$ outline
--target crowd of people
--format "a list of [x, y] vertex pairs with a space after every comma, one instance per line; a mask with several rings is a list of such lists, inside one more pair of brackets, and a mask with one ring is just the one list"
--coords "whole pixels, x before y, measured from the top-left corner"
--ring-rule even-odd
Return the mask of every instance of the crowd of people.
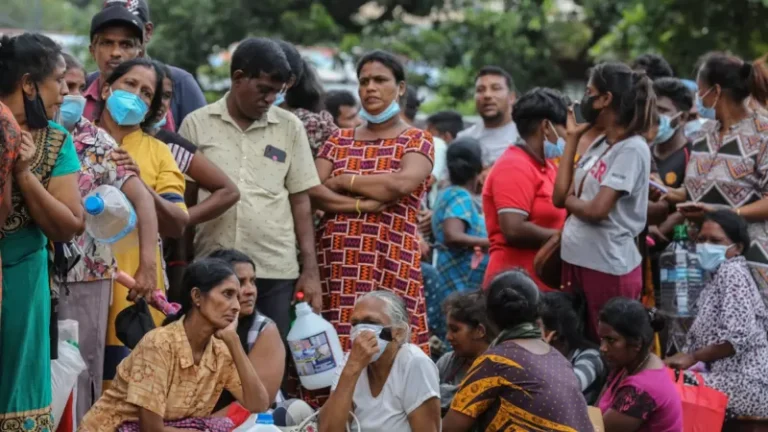
[[[78, 347], [88, 369], [77, 379], [76, 421], [82, 431], [233, 430], [242, 413], [262, 413], [292, 397], [319, 409], [320, 431], [343, 432], [352, 413], [364, 431], [593, 431], [595, 409], [606, 431], [683, 431], [683, 408], [668, 368], [682, 371], [686, 385], [711, 387], [728, 395], [727, 418], [768, 418], [768, 147], [768, 67], [724, 53], [709, 53], [695, 67], [695, 81], [678, 78], [663, 58], [648, 53], [630, 64], [602, 63], [591, 69], [583, 98], [575, 103], [555, 89], [534, 88], [518, 96], [512, 76], [496, 65], [477, 71], [474, 92], [479, 123], [466, 126], [460, 113], [443, 111], [417, 122], [420, 100], [397, 56], [384, 51], [368, 52], [357, 62], [358, 95], [343, 91], [325, 92], [313, 66], [287, 41], [251, 37], [239, 43], [231, 58], [231, 89], [210, 105], [190, 73], [151, 59], [147, 50], [154, 28], [146, 1], [109, 0], [91, 20], [90, 53], [99, 70], [89, 74], [79, 61], [47, 37], [34, 33], [0, 37], [0, 257], [0, 431], [52, 431], [51, 360], [57, 358], [59, 319], [78, 322]], [[684, 223], [708, 278], [680, 352], [661, 350], [657, 339], [666, 317], [654, 307], [659, 293], [659, 254]], [[302, 389], [286, 343], [296, 301], [304, 301], [334, 326], [345, 354], [329, 389]], [[129, 249], [113, 249], [87, 232], [83, 198], [104, 184], [120, 189], [136, 211], [136, 242]], [[125, 312], [143, 310], [155, 328], [129, 343], [121, 326]], [[158, 290], [181, 308], [167, 317], [157, 301]], [[133, 276], [133, 283], [116, 281], [121, 272]]]

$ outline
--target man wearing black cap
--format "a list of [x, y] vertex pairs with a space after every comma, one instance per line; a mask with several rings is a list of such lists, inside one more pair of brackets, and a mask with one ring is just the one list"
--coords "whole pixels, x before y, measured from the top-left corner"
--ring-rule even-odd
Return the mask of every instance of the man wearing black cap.
[[[135, 58], [140, 54], [144, 40], [144, 26], [140, 19], [125, 8], [113, 7], [102, 10], [92, 18], [90, 33], [90, 52], [96, 62], [100, 72], [105, 75], [109, 75], [122, 62]], [[103, 105], [101, 97], [101, 80], [93, 79], [84, 94], [86, 101], [84, 116], [94, 122], [100, 116]]]
[[[173, 83], [173, 95], [171, 103], [171, 110], [168, 114], [165, 129], [174, 130], [188, 114], [207, 104], [203, 93], [193, 76], [188, 72], [182, 69], [168, 65]], [[113, 7], [119, 7], [127, 10], [140, 20], [142, 26], [143, 46], [137, 56], [147, 56], [146, 47], [150, 42], [154, 29], [154, 25], [151, 21], [149, 7], [146, 0], [105, 0], [103, 11]], [[107, 73], [100, 66], [100, 70], [89, 75], [87, 81], [89, 85], [99, 77], [101, 73]]]

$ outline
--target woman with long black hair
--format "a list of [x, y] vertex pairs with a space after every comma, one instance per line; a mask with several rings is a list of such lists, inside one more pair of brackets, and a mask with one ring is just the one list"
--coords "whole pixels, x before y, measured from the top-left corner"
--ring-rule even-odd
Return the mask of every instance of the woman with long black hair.
[[[563, 263], [562, 279], [565, 290], [583, 293], [586, 299], [589, 334], [596, 340], [597, 317], [602, 306], [613, 297], [622, 296], [638, 299], [642, 289], [642, 258], [634, 239], [645, 229], [647, 218], [649, 181], [651, 168], [649, 147], [643, 135], [650, 129], [655, 118], [656, 100], [651, 81], [644, 73], [632, 71], [628, 66], [618, 63], [604, 63], [593, 67], [580, 109], [587, 123], [577, 124], [572, 109], [568, 114], [565, 150], [558, 169], [553, 196], [555, 207], [567, 209], [570, 214], [562, 231], [561, 256]], [[578, 140], [592, 125], [606, 132], [593, 142], [574, 166]]]
[[[138, 430], [166, 430], [186, 429], [184, 424], [168, 423], [197, 418], [217, 424], [225, 419], [208, 419], [223, 389], [231, 392], [244, 407], [252, 412], [263, 412], [269, 407], [269, 398], [265, 389], [241, 345], [236, 331], [240, 306], [238, 296], [240, 285], [230, 263], [217, 259], [203, 259], [190, 265], [184, 275], [181, 311], [165, 320], [165, 325], [146, 334], [127, 358], [119, 365], [114, 383], [85, 417], [79, 429], [85, 431], [113, 431], [132, 423], [138, 423]], [[200, 426], [187, 424], [188, 428], [199, 430]]]

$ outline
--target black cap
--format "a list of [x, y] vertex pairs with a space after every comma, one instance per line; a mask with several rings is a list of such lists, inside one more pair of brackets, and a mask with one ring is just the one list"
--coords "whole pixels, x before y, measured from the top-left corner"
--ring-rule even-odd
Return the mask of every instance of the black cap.
[[114, 5], [119, 5], [127, 9], [135, 15], [136, 15], [145, 23], [151, 22], [150, 16], [150, 12], [148, 4], [146, 0], [105, 0], [103, 7], [105, 8]]
[[105, 8], [94, 16], [91, 23], [90, 36], [92, 41], [95, 34], [106, 27], [120, 25], [130, 28], [136, 31], [142, 44], [144, 40], [144, 24], [139, 18], [124, 7], [118, 6], [111, 6]]

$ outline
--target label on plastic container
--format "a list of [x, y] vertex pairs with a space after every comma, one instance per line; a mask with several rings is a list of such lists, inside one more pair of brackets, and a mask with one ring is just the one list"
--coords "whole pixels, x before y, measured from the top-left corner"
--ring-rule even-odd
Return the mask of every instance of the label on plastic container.
[[337, 363], [334, 357], [329, 343], [327, 334], [324, 331], [313, 336], [294, 341], [288, 341], [289, 347], [291, 351], [299, 376], [309, 376], [333, 370], [337, 367]]

